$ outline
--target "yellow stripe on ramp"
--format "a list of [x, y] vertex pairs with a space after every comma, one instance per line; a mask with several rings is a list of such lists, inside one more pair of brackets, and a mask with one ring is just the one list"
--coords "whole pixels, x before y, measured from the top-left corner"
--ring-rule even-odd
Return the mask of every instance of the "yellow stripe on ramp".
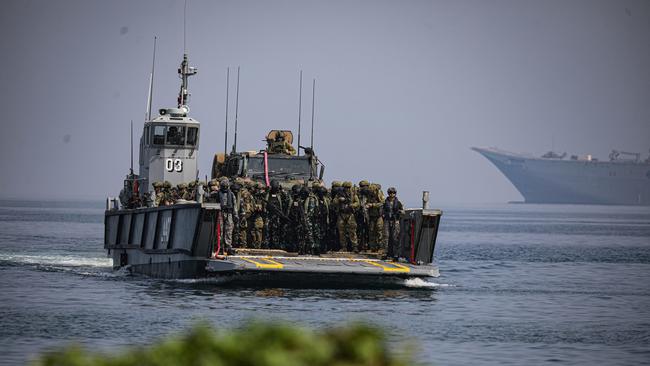
[[[284, 265], [280, 263], [266, 258], [259, 258], [258, 260], [254, 260], [249, 258], [239, 258], [250, 263], [255, 264], [257, 268], [270, 269], [282, 269]], [[260, 262], [263, 261], [265, 262]]]
[[[401, 264], [395, 263], [389, 263], [366, 260], [362, 261], [370, 264], [381, 268], [386, 272], [397, 272], [406, 273], [410, 272], [410, 268]], [[395, 266], [393, 267], [390, 266]]]

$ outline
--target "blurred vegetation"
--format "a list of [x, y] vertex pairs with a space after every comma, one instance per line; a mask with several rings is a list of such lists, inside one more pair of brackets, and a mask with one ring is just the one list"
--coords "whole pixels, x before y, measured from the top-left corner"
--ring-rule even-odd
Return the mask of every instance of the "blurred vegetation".
[[275, 323], [249, 323], [242, 328], [225, 332], [216, 332], [206, 325], [197, 325], [184, 335], [175, 336], [151, 346], [130, 349], [118, 354], [107, 354], [87, 351], [81, 347], [74, 345], [42, 355], [35, 365], [60, 366], [84, 366], [88, 365], [107, 366], [157, 366], [180, 365], [205, 366], [211, 365], [254, 366], [317, 366], [322, 365], [345, 366], [394, 366], [415, 364], [407, 349], [397, 353], [389, 350], [384, 332], [378, 328], [361, 323], [319, 331], [314, 331], [287, 324]]

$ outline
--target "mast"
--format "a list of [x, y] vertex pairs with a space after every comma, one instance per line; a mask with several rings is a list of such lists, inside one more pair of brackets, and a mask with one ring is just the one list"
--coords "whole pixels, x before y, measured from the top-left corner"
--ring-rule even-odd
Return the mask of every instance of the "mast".
[[237, 73], [237, 78], [236, 99], [236, 105], [235, 126], [235, 132], [234, 137], [233, 152], [236, 152], [237, 140], [238, 119], [238, 108], [239, 92], [239, 88], [240, 82], [239, 84], [240, 78], [240, 66], [238, 66]]
[[130, 174], [133, 175], [133, 120], [131, 120], [130, 123]]
[[183, 80], [182, 81], [178, 99], [178, 109], [185, 109], [185, 113], [190, 110], [187, 105], [188, 99], [190, 94], [188, 90], [188, 77], [196, 74], [197, 68], [189, 66], [188, 57], [186, 46], [186, 20], [187, 0], [186, 0], [184, 6], [183, 31], [183, 60], [178, 70], [179, 77]]
[[227, 69], [227, 73], [226, 94], [226, 98], [225, 119], [225, 134], [224, 151], [224, 155], [228, 154], [227, 153], [228, 137], [228, 119], [229, 97], [229, 66]]
[[152, 63], [152, 67], [150, 75], [149, 91], [147, 104], [147, 108], [146, 121], [150, 121], [151, 119], [151, 112], [153, 96], [154, 74], [155, 68], [156, 46], [157, 36], [154, 37], [153, 58]]
[[301, 112], [302, 92], [302, 70], [300, 70], [299, 95], [299, 101], [298, 122], [298, 136], [297, 151], [297, 155], [300, 156], [300, 147], [301, 127]]
[[180, 90], [178, 98], [178, 108], [182, 108], [189, 109], [187, 107], [188, 99], [190, 94], [188, 90], [188, 77], [196, 74], [198, 70], [194, 67], [189, 66], [188, 55], [185, 53], [183, 56], [183, 60], [178, 70], [178, 74], [182, 81]]
[[312, 107], [311, 126], [311, 141], [310, 146], [312, 150], [312, 154], [313, 152], [313, 146], [314, 134], [313, 136], [314, 128], [314, 120], [315, 100], [315, 83], [316, 85], [315, 78], [313, 79], [312, 94]]

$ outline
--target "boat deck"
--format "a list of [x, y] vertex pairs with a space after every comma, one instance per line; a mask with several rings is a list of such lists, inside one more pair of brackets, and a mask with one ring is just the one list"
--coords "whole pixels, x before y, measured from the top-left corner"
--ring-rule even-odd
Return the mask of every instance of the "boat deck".
[[431, 264], [422, 265], [378, 259], [376, 254], [335, 253], [318, 256], [304, 255], [300, 256], [282, 251], [273, 251], [274, 253], [257, 254], [262, 251], [238, 252], [237, 254], [209, 260], [206, 267], [207, 272], [214, 275], [230, 273], [252, 273], [256, 272], [277, 273], [304, 273], [330, 275], [357, 275], [406, 277], [435, 277], [438, 273], [437, 267]]

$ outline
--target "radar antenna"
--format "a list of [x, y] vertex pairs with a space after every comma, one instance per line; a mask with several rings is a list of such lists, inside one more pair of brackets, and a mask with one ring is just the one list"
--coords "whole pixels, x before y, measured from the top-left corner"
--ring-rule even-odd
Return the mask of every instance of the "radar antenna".
[[189, 66], [188, 55], [184, 53], [182, 62], [178, 70], [178, 74], [182, 81], [180, 90], [178, 98], [178, 108], [183, 108], [188, 109], [187, 107], [188, 99], [190, 94], [188, 91], [188, 77], [196, 74], [198, 70], [194, 67]]

